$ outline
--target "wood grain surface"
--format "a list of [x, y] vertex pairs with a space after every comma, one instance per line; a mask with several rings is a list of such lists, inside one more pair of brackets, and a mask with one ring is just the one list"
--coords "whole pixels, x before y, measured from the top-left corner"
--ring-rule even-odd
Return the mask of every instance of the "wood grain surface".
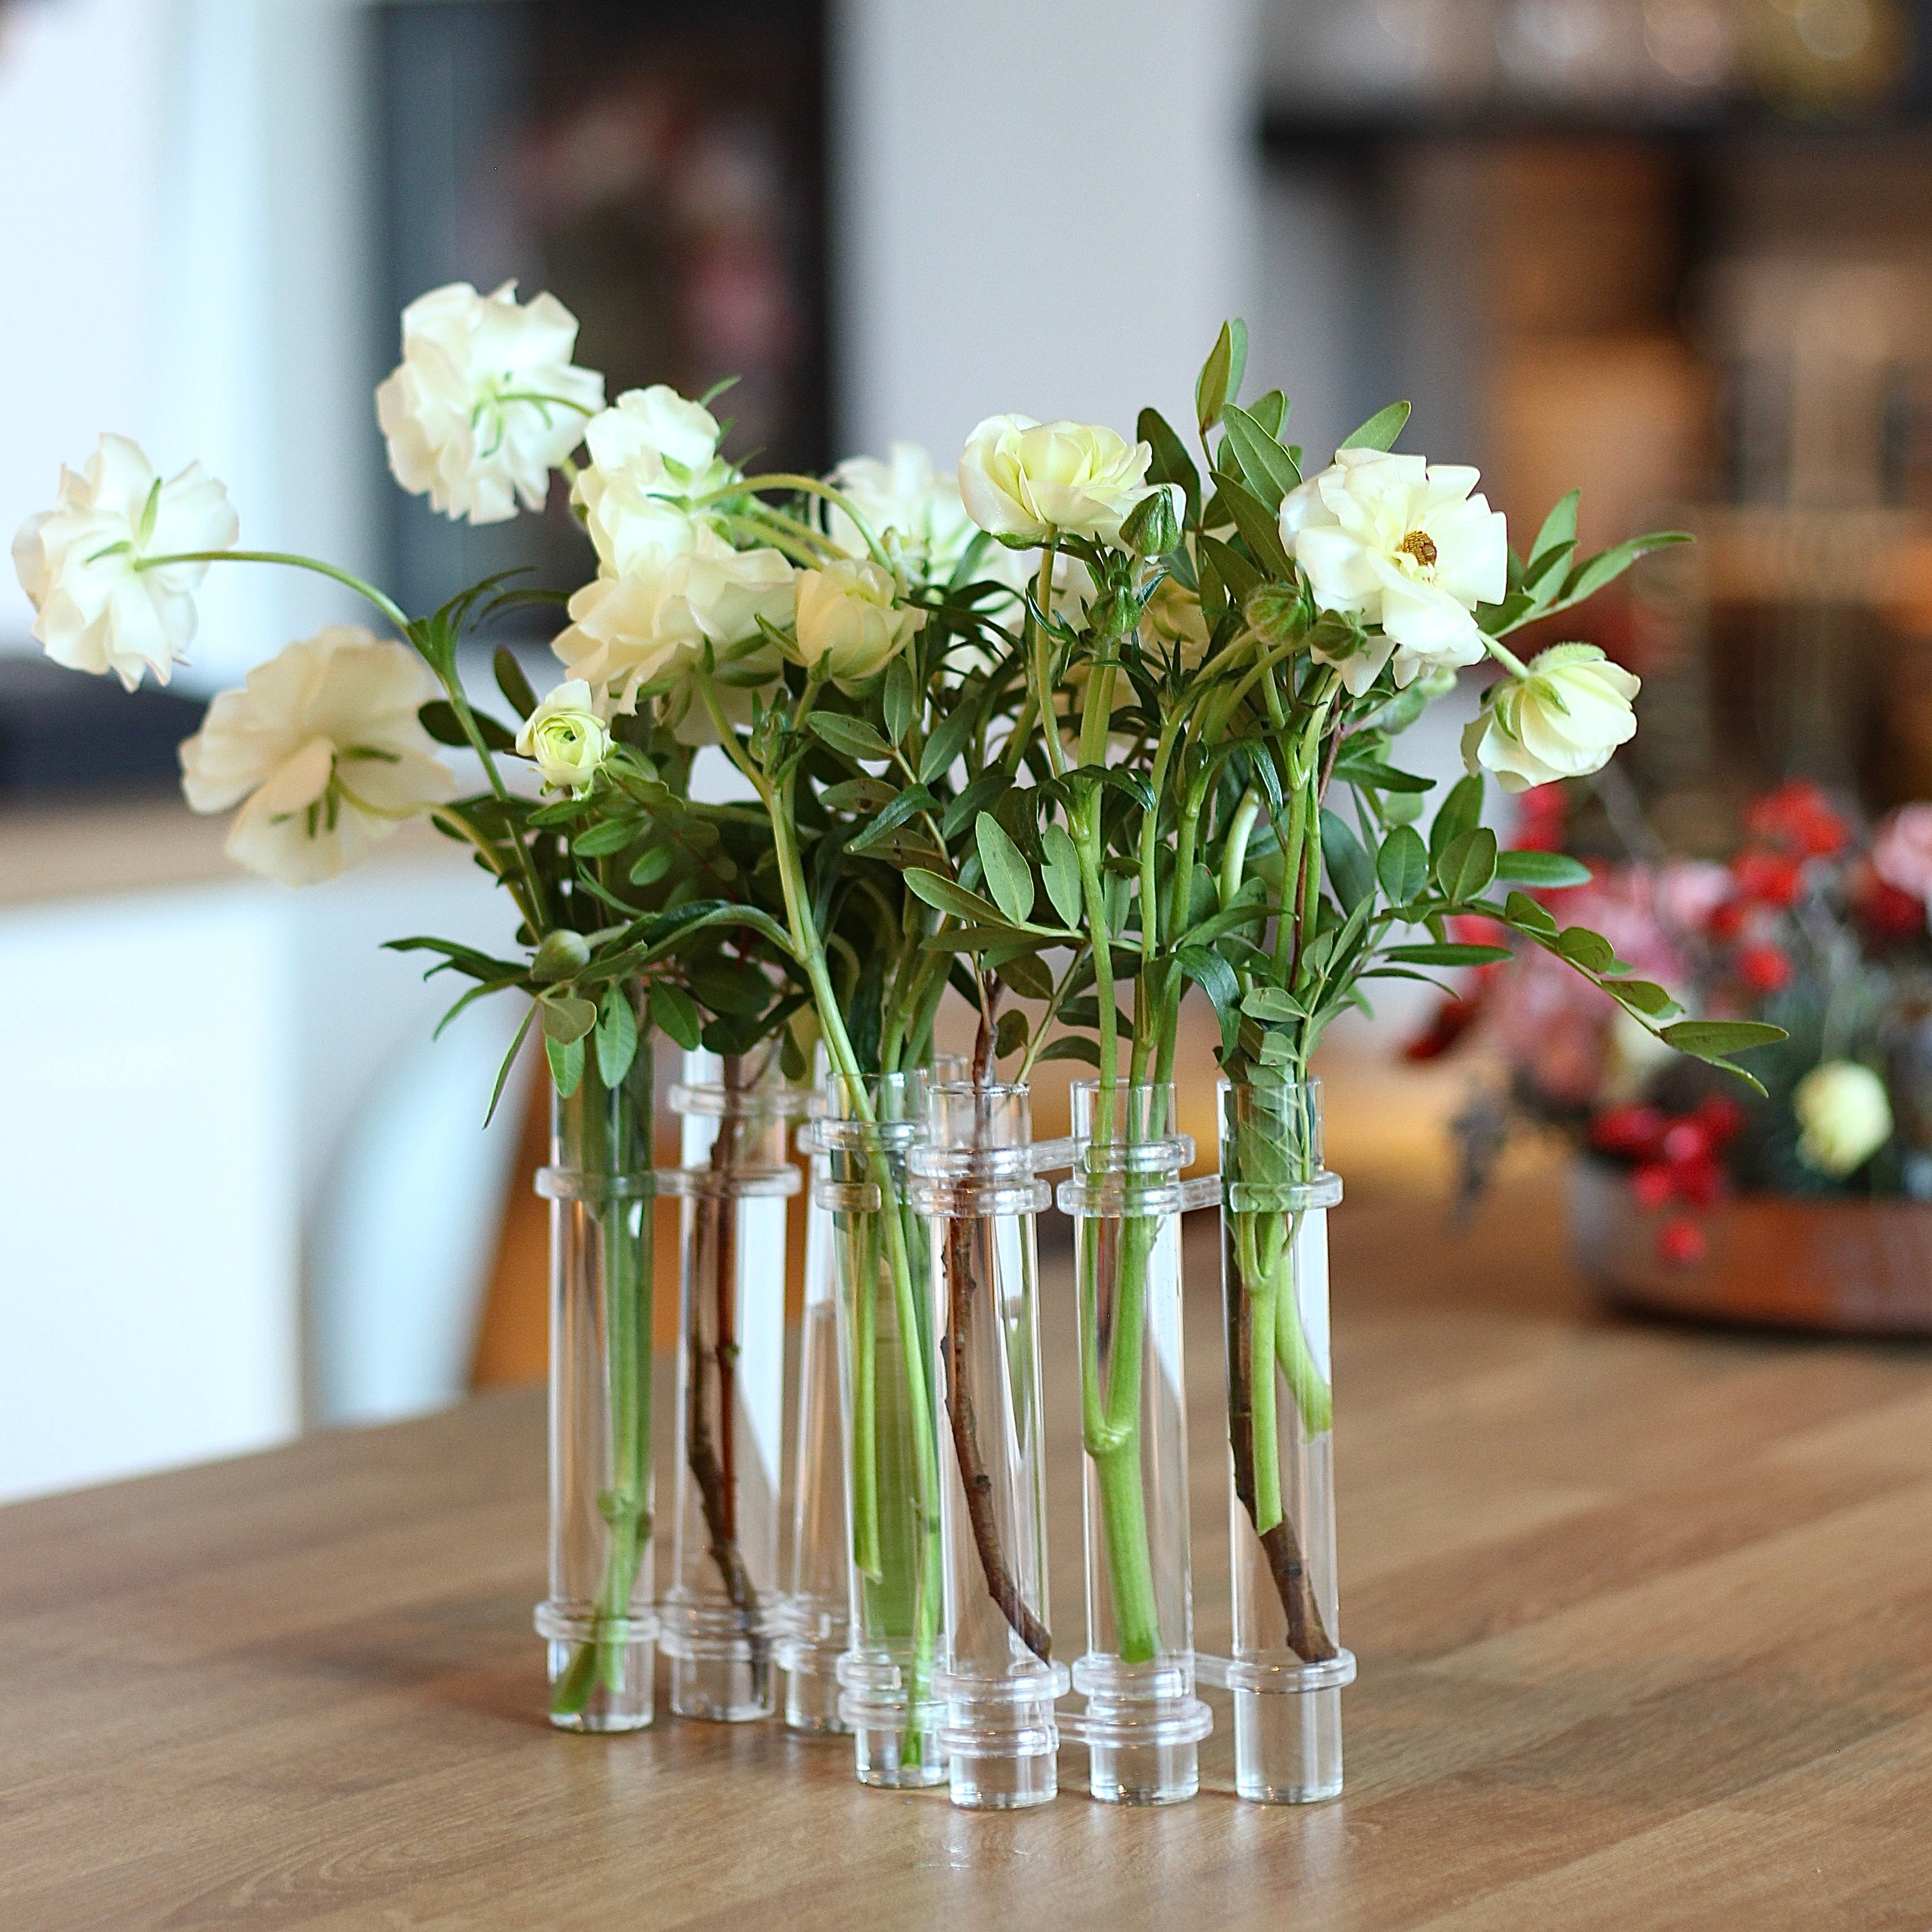
[[[1553, 1173], [1505, 1188], [1464, 1233], [1423, 1205], [1346, 1205], [1334, 1218], [1343, 1634], [1361, 1662], [1346, 1703], [1348, 1786], [1338, 1804], [1284, 1810], [1235, 1802], [1225, 1733], [1205, 1746], [1202, 1797], [1162, 1812], [1119, 1812], [1085, 1798], [1082, 1754], [1066, 1750], [1059, 1802], [1022, 1816], [963, 1815], [944, 1798], [860, 1790], [844, 1744], [677, 1722], [610, 1740], [559, 1736], [546, 1725], [530, 1606], [542, 1591], [544, 1516], [542, 1403], [530, 1390], [487, 1395], [444, 1417], [0, 1511], [0, 1928], [877, 1927], [1525, 1928], [1922, 1928], [1932, 1924], [1932, 1354], [1919, 1346], [1808, 1342], [1646, 1326], [1597, 1312], [1566, 1271]], [[1198, 1589], [1204, 1647], [1225, 1639], [1225, 1475], [1214, 1446], [1215, 1253], [1210, 1216], [1190, 1238]], [[1082, 1637], [1075, 1424], [1063, 1373], [1053, 1422], [1056, 1640], [1070, 1655]], [[1064, 1260], [1050, 1266], [1049, 1346], [1065, 1363], [1072, 1337]]]

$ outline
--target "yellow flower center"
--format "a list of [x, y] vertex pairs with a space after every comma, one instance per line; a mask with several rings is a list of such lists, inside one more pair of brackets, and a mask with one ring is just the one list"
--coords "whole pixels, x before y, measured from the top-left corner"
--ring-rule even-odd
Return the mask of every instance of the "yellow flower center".
[[1396, 547], [1398, 552], [1410, 556], [1419, 566], [1425, 569], [1433, 568], [1438, 562], [1438, 553], [1436, 542], [1425, 531], [1418, 529], [1408, 532]]

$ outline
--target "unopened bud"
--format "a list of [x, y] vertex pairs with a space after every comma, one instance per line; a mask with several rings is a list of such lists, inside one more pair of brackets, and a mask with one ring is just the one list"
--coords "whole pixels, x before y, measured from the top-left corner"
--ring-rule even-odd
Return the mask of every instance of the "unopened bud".
[[1090, 633], [1099, 640], [1123, 638], [1136, 628], [1142, 614], [1142, 603], [1132, 592], [1109, 589], [1101, 592], [1088, 608], [1085, 625]]
[[1144, 558], [1160, 556], [1173, 549], [1179, 538], [1179, 519], [1175, 502], [1178, 486], [1164, 484], [1156, 486], [1123, 521], [1120, 531], [1122, 543], [1138, 556]]
[[1307, 610], [1299, 590], [1289, 585], [1264, 582], [1250, 592], [1244, 607], [1244, 616], [1249, 628], [1271, 645], [1298, 640], [1307, 628]]
[[538, 946], [532, 962], [532, 977], [542, 982], [567, 980], [588, 964], [590, 949], [583, 935], [572, 930], [560, 929], [547, 934]]

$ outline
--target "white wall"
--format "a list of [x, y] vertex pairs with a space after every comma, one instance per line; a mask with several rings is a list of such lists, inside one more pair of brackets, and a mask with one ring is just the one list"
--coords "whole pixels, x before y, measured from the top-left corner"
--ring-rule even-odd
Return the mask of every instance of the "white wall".
[[895, 439], [922, 442], [946, 466], [977, 420], [1004, 410], [1106, 422], [1130, 434], [1138, 407], [1152, 401], [1186, 433], [1194, 377], [1223, 318], [1246, 304], [1255, 236], [1254, 24], [1250, 0], [981, 0], [972, 5], [910, 0], [845, 0], [836, 9], [833, 50], [834, 321], [840, 447], [880, 452]]

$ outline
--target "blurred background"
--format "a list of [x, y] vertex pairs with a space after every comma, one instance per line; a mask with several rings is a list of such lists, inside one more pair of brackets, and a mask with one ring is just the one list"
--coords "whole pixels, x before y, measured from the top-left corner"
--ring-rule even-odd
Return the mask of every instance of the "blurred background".
[[[1193, 374], [1226, 314], [1250, 324], [1250, 388], [1284, 386], [1312, 452], [1397, 395], [1415, 404], [1406, 447], [1477, 464], [1521, 543], [1562, 491], [1580, 482], [1586, 549], [1662, 522], [1702, 539], [1642, 570], [1573, 625], [1646, 680], [1625, 778], [1673, 847], [1722, 851], [1742, 799], [1781, 778], [1810, 775], [1875, 811], [1932, 789], [1932, 4], [1864, 0], [721, 0], [704, 8], [644, 0], [0, 0], [0, 248], [14, 292], [0, 320], [0, 525], [13, 530], [110, 428], [137, 437], [166, 474], [198, 458], [229, 484], [248, 544], [328, 556], [424, 609], [487, 570], [525, 563], [560, 586], [581, 580], [589, 556], [563, 507], [482, 532], [446, 524], [388, 482], [370, 393], [395, 360], [400, 306], [446, 280], [552, 290], [581, 320], [579, 357], [620, 389], [661, 380], [692, 392], [734, 373], [735, 443], [797, 469], [913, 440], [948, 465], [973, 423], [998, 410], [1130, 424], [1146, 401], [1184, 421]], [[441, 994], [378, 942], [412, 932], [500, 939], [501, 910], [454, 848], [405, 832], [362, 872], [301, 896], [236, 875], [176, 792], [175, 748], [208, 697], [292, 638], [361, 613], [320, 580], [238, 566], [210, 575], [193, 667], [134, 696], [46, 664], [10, 580], [0, 597], [0, 1498], [272, 1443], [309, 1426], [405, 1415], [542, 1369], [543, 1233], [526, 1180], [540, 1147], [540, 1095], [525, 1077], [479, 1136], [490, 1078], [519, 1016], [479, 1006], [432, 1048]], [[1436, 1137], [1455, 1076], [1402, 1066], [1412, 1007], [1337, 1041], [1330, 1057], [1331, 1160], [1358, 1185], [1440, 1186]], [[1456, 718], [1417, 759], [1452, 768]]]

